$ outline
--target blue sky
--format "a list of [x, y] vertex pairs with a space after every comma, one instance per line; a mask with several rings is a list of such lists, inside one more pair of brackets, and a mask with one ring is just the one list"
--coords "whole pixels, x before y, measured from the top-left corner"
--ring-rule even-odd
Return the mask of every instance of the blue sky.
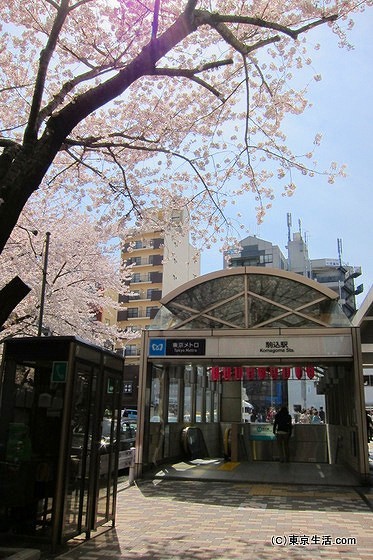
[[[371, 188], [373, 183], [372, 176], [373, 147], [372, 142], [372, 100], [373, 80], [372, 76], [373, 40], [371, 29], [373, 22], [372, 10], [358, 18], [350, 36], [350, 42], [355, 46], [354, 50], [340, 49], [328, 29], [320, 29], [311, 39], [322, 44], [322, 49], [313, 56], [313, 71], [322, 75], [322, 82], [315, 82], [308, 97], [314, 106], [303, 115], [287, 121], [288, 138], [293, 146], [304, 143], [305, 132], [310, 141], [314, 132], [321, 132], [324, 138], [315, 156], [321, 167], [328, 167], [331, 160], [347, 166], [347, 179], [339, 178], [334, 185], [329, 185], [324, 178], [297, 179], [298, 189], [292, 198], [284, 198], [279, 194], [273, 202], [273, 206], [259, 227], [256, 222], [252, 205], [248, 207], [245, 221], [251, 234], [278, 245], [286, 256], [287, 228], [287, 212], [292, 214], [293, 232], [298, 231], [298, 221], [301, 220], [302, 233], [307, 236], [310, 258], [338, 258], [337, 238], [342, 238], [342, 262], [354, 266], [361, 266], [363, 274], [356, 282], [364, 284], [364, 294], [357, 299], [360, 303], [373, 283], [373, 252], [371, 238], [371, 226], [373, 222]], [[202, 274], [222, 268], [222, 256], [217, 248], [202, 253]]]

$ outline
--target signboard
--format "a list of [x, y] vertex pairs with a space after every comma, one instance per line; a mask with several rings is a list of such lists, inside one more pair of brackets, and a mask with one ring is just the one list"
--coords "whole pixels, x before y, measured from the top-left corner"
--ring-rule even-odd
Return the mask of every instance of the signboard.
[[165, 356], [166, 354], [166, 339], [162, 338], [151, 338], [149, 342], [149, 356]]
[[244, 336], [238, 334], [234, 336], [226, 336], [215, 332], [213, 336], [204, 336], [203, 338], [173, 337], [170, 331], [170, 337], [149, 337], [148, 357], [166, 356], [185, 357], [202, 356], [215, 359], [222, 358], [226, 360], [230, 358], [255, 359], [287, 360], [297, 358], [304, 358], [308, 361], [314, 361], [313, 359], [340, 357], [352, 358], [353, 352], [351, 333], [346, 328], [342, 334], [330, 333], [325, 328], [321, 334], [308, 334], [305, 328], [301, 335], [291, 334], [287, 336], [282, 334], [264, 335], [259, 334]]
[[170, 356], [185, 355], [205, 355], [206, 339], [166, 339], [166, 354]]
[[269, 424], [257, 423], [250, 423], [250, 440], [265, 441], [274, 440], [275, 436], [273, 433], [273, 425], [268, 423]]
[[[221, 357], [280, 358], [291, 359], [297, 357], [332, 357], [336, 356], [341, 357], [350, 357], [353, 355], [351, 334], [328, 334], [326, 329], [321, 335], [311, 334], [306, 334], [302, 336], [291, 335], [287, 336], [280, 335], [276, 336], [260, 336], [234, 337], [233, 341], [231, 337], [220, 337], [218, 341], [214, 336], [214, 340], [208, 339], [207, 354], [210, 355], [210, 351], [215, 357]], [[217, 345], [214, 349], [214, 344]]]
[[194, 339], [190, 338], [180, 339], [150, 338], [149, 343], [149, 356], [153, 357], [160, 356], [201, 356], [205, 355], [206, 349], [206, 339]]
[[299, 380], [307, 378], [311, 380], [318, 376], [314, 365], [310, 365], [292, 367], [284, 366], [250, 367], [252, 366], [212, 366], [209, 371], [210, 379], [212, 381], [239, 381], [243, 379], [249, 381], [262, 380], [269, 380], [276, 381], [292, 379], [297, 379]]
[[55, 383], [64, 383], [66, 382], [67, 374], [67, 370], [68, 362], [66, 361], [55, 361], [54, 363], [53, 361], [52, 372], [52, 377], [51, 381]]

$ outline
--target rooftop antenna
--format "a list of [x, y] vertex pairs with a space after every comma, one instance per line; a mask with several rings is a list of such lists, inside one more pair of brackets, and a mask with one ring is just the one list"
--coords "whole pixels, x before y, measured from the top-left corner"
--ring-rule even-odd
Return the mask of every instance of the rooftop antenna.
[[298, 219], [298, 224], [300, 236], [302, 234], [301, 221], [302, 220]]
[[341, 238], [337, 238], [338, 255], [339, 257], [339, 265], [341, 268], [342, 264], [342, 240]]
[[290, 250], [291, 234], [292, 218], [291, 213], [287, 213], [287, 217], [288, 237], [288, 242], [287, 246], [288, 252], [288, 263], [287, 261], [288, 270], [291, 270], [291, 263]]
[[306, 253], [307, 258], [306, 265], [306, 276], [310, 278], [312, 277], [312, 266], [311, 261], [309, 257], [308, 250], [309, 237], [309, 233], [310, 232], [306, 231], [304, 233], [304, 242], [306, 250], [305, 255]]
[[288, 236], [288, 242], [292, 241], [291, 240], [291, 234], [292, 218], [291, 213], [287, 213], [287, 218]]

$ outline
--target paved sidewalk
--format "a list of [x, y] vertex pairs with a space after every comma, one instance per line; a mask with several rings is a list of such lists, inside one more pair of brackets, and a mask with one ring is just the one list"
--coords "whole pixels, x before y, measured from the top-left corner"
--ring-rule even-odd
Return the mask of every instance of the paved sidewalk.
[[144, 480], [131, 487], [124, 483], [118, 495], [118, 503], [116, 528], [107, 531], [77, 546], [77, 539], [70, 550], [59, 556], [59, 560], [206, 560], [291, 559], [296, 560], [319, 559], [367, 560], [373, 558], [373, 497], [370, 488], [333, 487], [298, 485], [287, 485], [175, 480]]

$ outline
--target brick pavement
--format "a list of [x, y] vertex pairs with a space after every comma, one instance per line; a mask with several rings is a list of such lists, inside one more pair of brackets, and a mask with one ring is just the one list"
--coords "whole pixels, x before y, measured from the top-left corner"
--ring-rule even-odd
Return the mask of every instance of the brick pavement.
[[[298, 485], [287, 485], [175, 480], [144, 480], [133, 486], [123, 483], [118, 498], [116, 527], [78, 545], [76, 540], [70, 550], [59, 556], [59, 560], [206, 560], [289, 559], [293, 560], [320, 559], [367, 560], [373, 558], [373, 513], [372, 488], [333, 487]], [[350, 539], [344, 544], [336, 544], [337, 539]]]

